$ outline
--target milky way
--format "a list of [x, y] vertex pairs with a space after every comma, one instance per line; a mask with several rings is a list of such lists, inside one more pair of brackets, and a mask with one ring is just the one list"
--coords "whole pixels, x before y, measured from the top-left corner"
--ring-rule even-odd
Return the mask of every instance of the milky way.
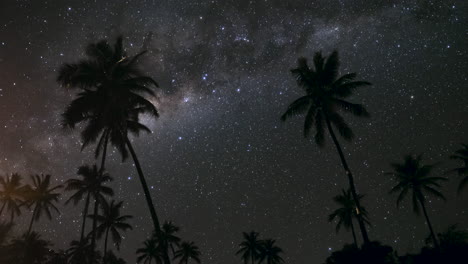
[[[393, 181], [383, 173], [390, 170], [389, 163], [400, 160], [406, 153], [424, 153], [425, 162], [443, 162], [435, 172], [440, 174], [455, 164], [447, 158], [462, 142], [466, 142], [468, 103], [467, 74], [467, 32], [468, 6], [465, 0], [349, 1], [337, 0], [293, 1], [90, 1], [86, 0], [48, 1], [2, 0], [0, 7], [0, 173], [50, 173], [59, 183], [76, 176], [77, 166], [93, 162], [92, 148], [81, 152], [79, 133], [60, 129], [60, 114], [73, 97], [73, 93], [62, 88], [55, 82], [58, 67], [65, 62], [75, 62], [83, 58], [85, 44], [106, 38], [112, 41], [121, 33], [130, 54], [145, 49], [149, 51], [143, 63], [143, 70], [161, 84], [156, 103], [162, 115], [156, 122], [143, 117], [154, 133], [133, 139], [151, 190], [160, 218], [172, 220], [182, 227], [181, 238], [196, 241], [203, 253], [203, 263], [239, 263], [239, 258], [234, 255], [243, 231], [257, 230], [264, 238], [273, 237], [284, 250], [286, 263], [320, 263], [334, 250], [351, 241], [351, 234], [344, 232], [336, 234], [334, 224], [327, 223], [327, 216], [335, 207], [331, 198], [347, 185], [336, 151], [328, 138], [325, 148], [319, 149], [312, 141], [302, 137], [302, 117], [283, 123], [278, 118], [301, 92], [289, 72], [300, 56], [312, 57], [316, 50], [328, 54], [336, 48], [341, 54], [341, 73], [357, 72], [360, 79], [372, 82], [373, 86], [361, 90], [350, 101], [365, 103], [372, 116], [369, 120], [345, 116], [357, 136], [352, 143], [342, 143], [360, 192], [367, 194], [364, 203], [370, 214], [373, 225], [369, 232], [371, 238], [393, 246], [403, 252], [416, 250], [422, 246], [428, 233], [423, 218], [414, 215], [409, 204], [397, 210], [394, 197], [387, 194]], [[151, 231], [151, 220], [131, 161], [122, 164], [118, 153], [111, 153], [108, 170], [115, 178], [116, 199], [125, 201], [125, 213], [135, 215], [133, 232], [127, 232], [120, 254], [131, 263], [135, 260], [134, 251]], [[441, 230], [454, 222], [468, 228], [467, 194], [455, 195], [457, 181], [455, 177], [444, 189], [449, 201], [430, 200], [430, 212], [436, 229]], [[42, 220], [36, 227], [59, 248], [65, 248], [70, 240], [79, 236], [81, 206], [61, 207], [62, 214], [53, 221]]]

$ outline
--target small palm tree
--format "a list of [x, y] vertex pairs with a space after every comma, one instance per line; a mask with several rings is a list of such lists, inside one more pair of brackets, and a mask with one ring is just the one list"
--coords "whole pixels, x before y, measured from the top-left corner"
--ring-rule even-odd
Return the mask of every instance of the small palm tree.
[[25, 193], [27, 198], [25, 203], [29, 207], [34, 206], [32, 215], [27, 234], [31, 234], [32, 226], [34, 221], [38, 221], [44, 212], [50, 221], [52, 219], [51, 208], [58, 213], [60, 213], [59, 209], [55, 205], [54, 203], [57, 203], [60, 193], [53, 192], [63, 187], [61, 185], [51, 186], [51, 175], [42, 175], [37, 175], [31, 176], [32, 182], [33, 182], [32, 186], [27, 186]]
[[180, 244], [180, 249], [175, 252], [175, 256], [174, 259], [179, 259], [179, 264], [187, 264], [189, 260], [190, 259], [194, 260], [197, 263], [201, 263], [200, 258], [201, 252], [200, 252], [198, 247], [193, 243], [195, 242], [187, 242], [185, 241]]
[[275, 240], [269, 239], [265, 240], [264, 240], [260, 249], [259, 262], [259, 264], [263, 263], [264, 261], [268, 264], [276, 264], [283, 263], [284, 261], [281, 256], [279, 256], [283, 251], [282, 249], [275, 245]]
[[[351, 229], [354, 243], [357, 248], [358, 246], [357, 240], [356, 238], [353, 220], [357, 218], [356, 206], [350, 190], [346, 191], [343, 189], [341, 194], [334, 197], [333, 199], [340, 207], [333, 212], [333, 213], [328, 216], [328, 221], [331, 222], [338, 218], [338, 222], [336, 226], [336, 232], [340, 232], [339, 231], [342, 225], [347, 230]], [[370, 223], [368, 219], [368, 214], [364, 207], [361, 207], [361, 212], [364, 222], [369, 225]], [[358, 195], [358, 199], [361, 201], [364, 195]]]
[[171, 221], [165, 221], [161, 229], [161, 232], [158, 236], [155, 232], [154, 237], [154, 239], [158, 242], [159, 246], [163, 251], [168, 252], [170, 247], [172, 253], [174, 257], [175, 255], [175, 250], [174, 246], [175, 246], [179, 247], [179, 243], [181, 239], [177, 236], [175, 234], [180, 231], [180, 228], [172, 223]]
[[12, 233], [13, 225], [12, 223], [0, 222], [0, 248], [6, 243], [11, 233]]
[[28, 264], [35, 263], [42, 263], [48, 256], [50, 252], [49, 248], [51, 245], [50, 241], [43, 240], [39, 234], [35, 232], [27, 232], [20, 237], [13, 240], [8, 247], [9, 259], [8, 263]]
[[255, 232], [256, 231], [252, 231], [249, 233], [243, 232], [244, 241], [239, 244], [240, 249], [236, 252], [236, 255], [242, 254], [241, 257], [245, 264], [246, 264], [250, 261], [253, 264], [255, 263], [255, 260], [257, 260], [259, 256], [262, 243], [262, 241], [258, 239], [259, 233]]
[[[68, 204], [71, 200], [75, 206], [86, 196], [85, 201], [85, 206], [84, 206], [80, 241], [84, 239], [85, 226], [87, 217], [90, 200], [93, 197], [95, 209], [95, 214], [98, 209], [99, 201], [104, 201], [106, 200], [104, 196], [113, 196], [114, 194], [113, 189], [104, 185], [104, 183], [112, 181], [112, 177], [105, 172], [100, 173], [96, 165], [91, 166], [87, 165], [84, 165], [79, 167], [77, 174], [83, 178], [81, 179], [70, 179], [66, 181], [66, 186], [65, 190], [70, 191], [76, 191], [64, 204]], [[93, 231], [96, 227], [96, 223], [93, 222]]]
[[[350, 113], [355, 116], [360, 117], [369, 117], [369, 114], [363, 105], [351, 103], [343, 99], [350, 97], [357, 88], [372, 85], [368, 82], [364, 81], [353, 81], [356, 77], [356, 73], [350, 73], [338, 78], [339, 63], [338, 52], [334, 51], [328, 58], [323, 57], [320, 52], [315, 54], [313, 61], [315, 66], [310, 68], [306, 58], [299, 58], [298, 63], [298, 67], [290, 71], [296, 79], [298, 85], [304, 90], [305, 95], [291, 103], [281, 118], [284, 121], [292, 116], [305, 114], [304, 132], [304, 136], [308, 137], [312, 128], [315, 127], [315, 142], [320, 147], [324, 147], [325, 137], [325, 127], [326, 127], [334, 143], [339, 155], [344, 169], [349, 182], [351, 192], [355, 201], [358, 212], [362, 211], [358, 200], [358, 196], [354, 182], [354, 178], [348, 165], [343, 152], [334, 131], [333, 126], [338, 130], [339, 135], [349, 142], [354, 136], [352, 131], [338, 111], [339, 110]], [[358, 221], [362, 236], [365, 244], [370, 243], [363, 218], [358, 214]]]
[[448, 180], [443, 177], [435, 177], [430, 175], [435, 165], [425, 165], [421, 164], [422, 155], [416, 156], [406, 155], [403, 163], [392, 163], [391, 165], [394, 171], [386, 174], [393, 176], [398, 184], [391, 189], [390, 193], [399, 193], [397, 200], [397, 207], [410, 191], [412, 194], [413, 211], [417, 214], [419, 214], [421, 206], [434, 244], [438, 249], [439, 244], [426, 210], [426, 196], [423, 194], [426, 192], [444, 200], [446, 199], [438, 189], [441, 187], [440, 182]]
[[131, 225], [126, 222], [132, 218], [134, 218], [130, 215], [121, 215], [120, 212], [124, 202], [120, 202], [116, 203], [113, 199], [110, 203], [104, 202], [101, 203], [102, 209], [102, 215], [91, 215], [88, 217], [95, 219], [99, 224], [96, 231], [97, 233], [97, 237], [100, 238], [104, 235], [104, 262], [106, 262], [106, 257], [108, 241], [109, 233], [113, 234], [112, 235], [112, 239], [118, 249], [119, 249], [122, 238], [120, 231], [125, 231], [129, 229], [132, 229]]
[[93, 261], [89, 262], [89, 257], [93, 251], [92, 247], [89, 240], [87, 238], [83, 238], [85, 239], [79, 241], [75, 240], [71, 241], [70, 246], [66, 251], [69, 261], [70, 264], [78, 264], [89, 263], [96, 264], [100, 262], [100, 255], [95, 253], [93, 257]]
[[154, 260], [156, 264], [162, 264], [163, 256], [161, 247], [160, 247], [155, 239], [146, 239], [148, 240], [144, 241], [144, 246], [141, 248], [137, 249], [136, 253], [138, 254], [137, 259], [137, 263], [139, 263], [143, 262], [143, 264], [151, 264], [153, 260]]
[[10, 176], [6, 175], [5, 177], [0, 177], [0, 187], [1, 185], [0, 194], [0, 203], [2, 204], [0, 210], [0, 217], [5, 209], [5, 207], [10, 214], [10, 223], [13, 222], [14, 217], [21, 215], [21, 206], [24, 201], [24, 186], [21, 185], [22, 177], [18, 174], [15, 173]]
[[448, 172], [454, 172], [463, 177], [460, 183], [458, 188], [458, 192], [462, 191], [467, 185], [468, 183], [468, 144], [462, 144], [462, 148], [456, 150], [454, 154], [450, 156], [450, 159], [457, 160], [461, 161], [463, 164], [462, 166], [454, 169]]

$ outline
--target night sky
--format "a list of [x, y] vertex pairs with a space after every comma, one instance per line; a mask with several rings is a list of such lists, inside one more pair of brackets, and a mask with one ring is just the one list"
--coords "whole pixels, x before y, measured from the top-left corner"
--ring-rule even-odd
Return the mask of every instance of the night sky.
[[[391, 170], [389, 162], [400, 162], [406, 153], [424, 153], [424, 162], [444, 162], [434, 172], [438, 174], [458, 165], [447, 157], [467, 140], [468, 122], [468, 53], [468, 2], [464, 0], [349, 0], [286, 1], [282, 0], [176, 1], [0, 0], [0, 174], [18, 172], [27, 177], [33, 173], [50, 173], [59, 183], [76, 176], [77, 166], [93, 163], [93, 146], [80, 153], [81, 144], [78, 131], [64, 131], [61, 127], [61, 114], [75, 94], [56, 84], [58, 66], [66, 62], [75, 62], [83, 58], [85, 45], [107, 37], [111, 42], [121, 33], [128, 52], [134, 54], [146, 48], [149, 52], [141, 65], [144, 71], [160, 83], [159, 100], [155, 102], [162, 115], [158, 120], [142, 119], [154, 132], [132, 139], [142, 164], [160, 218], [172, 220], [182, 227], [181, 238], [196, 241], [202, 252], [202, 263], [240, 263], [240, 258], [234, 255], [242, 238], [241, 231], [257, 230], [263, 238], [275, 238], [284, 251], [286, 263], [321, 263], [333, 251], [352, 241], [351, 233], [343, 231], [336, 235], [334, 223], [327, 223], [327, 217], [335, 207], [332, 197], [348, 186], [338, 155], [328, 135], [325, 147], [320, 150], [311, 139], [303, 139], [303, 116], [283, 122], [279, 119], [289, 103], [302, 94], [290, 72], [299, 56], [312, 57], [317, 50], [327, 55], [336, 48], [340, 52], [341, 73], [358, 72], [358, 79], [370, 81], [374, 86], [362, 88], [350, 101], [365, 104], [372, 117], [366, 120], [344, 115], [357, 137], [350, 144], [341, 140], [359, 192], [367, 195], [363, 202], [374, 225], [369, 232], [370, 238], [393, 246], [401, 253], [418, 251], [429, 233], [423, 217], [414, 216], [408, 199], [398, 211], [395, 196], [387, 194], [395, 182], [383, 173]], [[107, 168], [115, 180], [111, 185], [116, 191], [115, 199], [125, 201], [124, 214], [132, 214], [134, 230], [127, 233], [119, 254], [130, 263], [135, 263], [135, 251], [151, 230], [152, 224], [132, 160], [122, 163], [119, 155], [112, 149]], [[449, 176], [453, 179], [442, 189], [449, 201], [430, 200], [429, 213], [437, 232], [454, 223], [468, 229], [468, 192], [456, 196], [457, 176]], [[50, 222], [45, 218], [34, 226], [58, 248], [66, 248], [71, 239], [79, 239], [82, 205], [61, 207], [62, 214]], [[65, 201], [70, 196], [67, 192], [60, 200]], [[31, 214], [24, 212], [25, 223]]]

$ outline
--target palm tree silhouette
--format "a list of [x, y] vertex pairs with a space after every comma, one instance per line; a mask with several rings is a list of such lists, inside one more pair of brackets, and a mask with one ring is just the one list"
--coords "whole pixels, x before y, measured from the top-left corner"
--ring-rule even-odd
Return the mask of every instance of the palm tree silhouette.
[[[76, 191], [64, 204], [68, 204], [71, 200], [75, 206], [83, 199], [83, 196], [86, 196], [85, 205], [83, 212], [80, 241], [84, 240], [85, 225], [88, 212], [89, 204], [91, 197], [94, 199], [94, 213], [97, 214], [99, 201], [106, 201], [104, 195], [113, 197], [114, 193], [111, 187], [104, 186], [105, 183], [113, 180], [111, 176], [103, 171], [103, 173], [99, 172], [96, 165], [91, 166], [87, 165], [84, 165], [79, 167], [77, 174], [83, 177], [80, 179], [70, 179], [66, 181], [66, 186], [65, 190], [70, 191]], [[93, 230], [96, 230], [96, 224], [93, 220]]]
[[175, 256], [175, 251], [174, 246], [175, 246], [179, 247], [179, 243], [181, 239], [177, 236], [174, 234], [180, 231], [180, 228], [172, 223], [171, 221], [165, 221], [162, 226], [162, 230], [160, 234], [158, 236], [155, 232], [154, 237], [154, 238], [157, 242], [160, 248], [168, 254], [169, 248], [171, 249], [173, 256]]
[[80, 241], [76, 240], [71, 241], [70, 246], [66, 251], [67, 254], [69, 259], [69, 263], [72, 264], [95, 263], [99, 263], [99, 258], [100, 260], [99, 254], [95, 254], [93, 255], [94, 259], [90, 262], [89, 256], [90, 256], [93, 251], [93, 250], [89, 241], [86, 237], [84, 239]]
[[36, 232], [27, 232], [20, 237], [13, 240], [12, 242], [8, 247], [8, 254], [7, 258], [9, 259], [8, 263], [28, 264], [35, 263], [42, 263], [47, 257], [49, 255], [51, 243], [41, 238], [40, 234]]
[[[336, 226], [336, 232], [340, 232], [339, 231], [342, 225], [347, 230], [351, 229], [354, 243], [357, 248], [358, 246], [357, 240], [356, 238], [355, 231], [353, 223], [353, 218], [357, 218], [356, 211], [356, 206], [350, 190], [344, 191], [346, 190], [342, 189], [342, 194], [335, 196], [333, 199], [340, 207], [333, 212], [333, 213], [328, 216], [328, 221], [331, 222], [338, 218], [338, 222]], [[361, 214], [365, 223], [369, 225], [370, 223], [368, 219], [368, 214], [364, 207], [361, 207]], [[358, 195], [358, 200], [359, 198], [360, 202], [364, 195]]]
[[8, 238], [12, 232], [13, 226], [13, 224], [12, 223], [0, 222], [0, 248], [6, 243]]
[[144, 242], [144, 246], [141, 248], [137, 249], [136, 253], [138, 254], [137, 260], [137, 264], [143, 261], [143, 264], [151, 264], [153, 260], [158, 264], [162, 263], [163, 256], [161, 246], [160, 248], [157, 242], [153, 237], [152, 239], [148, 239]]
[[51, 208], [55, 211], [60, 214], [59, 210], [54, 203], [57, 203], [60, 193], [53, 192], [63, 187], [61, 185], [57, 185], [51, 188], [51, 175], [37, 175], [31, 176], [32, 182], [33, 182], [32, 186], [27, 186], [26, 194], [27, 200], [26, 198], [25, 204], [29, 207], [34, 206], [33, 212], [31, 218], [27, 234], [31, 234], [32, 226], [34, 221], [38, 221], [44, 212], [50, 221], [52, 219]]
[[446, 199], [439, 190], [436, 190], [441, 187], [439, 182], [448, 180], [443, 177], [434, 177], [430, 175], [435, 165], [422, 165], [421, 162], [422, 156], [420, 155], [416, 157], [411, 155], [406, 155], [403, 163], [392, 163], [391, 165], [394, 171], [385, 174], [394, 176], [397, 183], [391, 190], [390, 193], [399, 193], [397, 200], [397, 207], [406, 196], [407, 196], [408, 192], [412, 192], [413, 211], [418, 215], [420, 211], [419, 207], [422, 208], [433, 241], [436, 248], [439, 248], [439, 244], [428, 216], [426, 208], [426, 198], [423, 192], [426, 192], [444, 200]]
[[464, 164], [460, 167], [451, 170], [448, 172], [454, 172], [458, 174], [459, 176], [463, 176], [458, 188], [458, 192], [462, 191], [466, 186], [468, 183], [468, 144], [461, 144], [463, 148], [456, 150], [454, 154], [450, 156], [450, 159], [456, 160], [460, 160]]
[[180, 249], [175, 252], [175, 256], [174, 259], [180, 259], [178, 264], [187, 264], [190, 258], [191, 259], [195, 261], [195, 262], [200, 263], [200, 258], [201, 252], [200, 252], [198, 247], [193, 243], [195, 242], [187, 242], [185, 241], [180, 244]]
[[[88, 59], [74, 64], [65, 64], [60, 68], [57, 80], [62, 86], [82, 90], [66, 109], [63, 115], [63, 120], [64, 127], [73, 128], [80, 123], [85, 123], [81, 136], [83, 141], [83, 148], [92, 143], [98, 141], [95, 153], [97, 158], [102, 150], [102, 162], [101, 169], [104, 168], [107, 146], [109, 142], [116, 147], [124, 161], [128, 156], [129, 151], [133, 159], [145, 196], [153, 222], [154, 228], [157, 233], [161, 231], [159, 222], [141, 166], [128, 136], [129, 133], [138, 136], [141, 131], [152, 132], [149, 128], [139, 122], [139, 114], [149, 114], [156, 118], [160, 115], [154, 105], [142, 95], [155, 96], [153, 90], [149, 88], [150, 85], [159, 86], [154, 80], [141, 72], [138, 67], [139, 58], [146, 52], [140, 53], [134, 56], [128, 56], [124, 50], [122, 37], [119, 37], [112, 48], [107, 41], [102, 41], [88, 45], [86, 52]], [[170, 263], [169, 257], [165, 255], [165, 264]]]
[[25, 190], [21, 183], [22, 178], [19, 174], [15, 173], [10, 176], [6, 175], [5, 177], [0, 177], [0, 184], [1, 188], [0, 191], [0, 203], [2, 204], [0, 210], [0, 217], [5, 209], [5, 207], [10, 214], [10, 223], [12, 223], [15, 216], [19, 216], [21, 213], [21, 206], [24, 202], [24, 192]]
[[104, 235], [104, 254], [103, 259], [106, 264], [106, 258], [108, 241], [109, 233], [113, 234], [112, 235], [112, 239], [118, 249], [119, 249], [122, 238], [120, 231], [125, 231], [129, 229], [131, 230], [132, 226], [126, 222], [132, 218], [134, 218], [130, 215], [121, 215], [120, 211], [123, 205], [123, 202], [116, 203], [113, 199], [109, 204], [107, 201], [101, 203], [102, 211], [102, 215], [91, 215], [88, 217], [95, 219], [99, 224], [96, 231], [97, 233], [97, 237], [100, 238]]
[[[304, 89], [306, 95], [299, 98], [289, 105], [288, 108], [281, 118], [284, 121], [290, 117], [306, 113], [304, 127], [304, 136], [307, 138], [313, 125], [315, 127], [316, 133], [314, 137], [316, 144], [320, 147], [324, 146], [325, 139], [324, 135], [326, 126], [336, 147], [349, 182], [350, 188], [354, 199], [356, 203], [357, 212], [362, 211], [356, 190], [353, 176], [334, 131], [332, 125], [337, 129], [339, 133], [345, 140], [350, 141], [354, 136], [351, 129], [338, 112], [339, 109], [359, 117], [368, 117], [369, 114], [363, 105], [351, 103], [343, 99], [351, 96], [356, 89], [365, 86], [372, 85], [368, 82], [364, 81], [353, 81], [356, 77], [356, 73], [348, 73], [337, 79], [338, 74], [339, 64], [338, 52], [334, 51], [328, 58], [323, 57], [320, 52], [316, 53], [313, 59], [314, 63], [314, 68], [309, 67], [308, 63], [306, 58], [299, 58], [297, 68], [290, 71], [296, 79], [298, 85]], [[365, 245], [369, 242], [368, 236], [364, 221], [358, 212], [358, 222]]]
[[244, 241], [239, 244], [240, 249], [236, 252], [236, 255], [242, 254], [241, 258], [244, 262], [246, 264], [251, 260], [251, 264], [253, 264], [256, 262], [254, 261], [258, 259], [260, 253], [260, 249], [263, 242], [264, 241], [258, 240], [259, 233], [255, 232], [256, 231], [252, 231], [249, 233], [243, 232], [243, 235]]
[[266, 261], [266, 264], [276, 264], [283, 263], [284, 261], [281, 256], [278, 255], [284, 252], [283, 251], [282, 249], [275, 245], [275, 240], [271, 239], [268, 239], [263, 241], [262, 245], [260, 248], [259, 260], [259, 264], [264, 263], [262, 262]]

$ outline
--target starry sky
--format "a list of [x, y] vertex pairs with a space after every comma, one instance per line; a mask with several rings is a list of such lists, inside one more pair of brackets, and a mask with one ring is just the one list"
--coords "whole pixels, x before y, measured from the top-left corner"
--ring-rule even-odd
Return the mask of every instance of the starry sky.
[[[279, 118], [289, 104], [302, 94], [289, 72], [300, 56], [312, 57], [317, 50], [328, 54], [336, 48], [341, 54], [341, 73], [357, 72], [360, 79], [370, 81], [374, 86], [361, 89], [350, 101], [364, 103], [373, 117], [368, 120], [344, 115], [357, 136], [353, 142], [343, 144], [346, 157], [355, 176], [358, 191], [367, 195], [363, 202], [369, 212], [373, 226], [369, 231], [370, 238], [391, 245], [400, 252], [415, 252], [423, 245], [428, 232], [423, 219], [412, 214], [409, 201], [397, 211], [395, 197], [387, 194], [394, 181], [383, 173], [390, 170], [389, 162], [400, 161], [406, 153], [423, 153], [427, 163], [443, 162], [433, 173], [440, 174], [457, 164], [446, 158], [463, 142], [467, 142], [468, 78], [467, 30], [468, 4], [465, 0], [344, 0], [174, 1], [137, 0], [133, 1], [49, 0], [2, 0], [0, 4], [0, 174], [18, 172], [25, 176], [35, 173], [49, 173], [59, 183], [76, 176], [77, 166], [93, 163], [92, 147], [81, 152], [79, 133], [61, 130], [60, 115], [75, 94], [62, 88], [55, 82], [58, 68], [63, 62], [75, 62], [84, 57], [85, 44], [106, 38], [112, 41], [122, 33], [128, 53], [136, 53], [144, 49], [150, 51], [142, 63], [143, 70], [160, 83], [159, 98], [154, 101], [162, 115], [155, 121], [146, 117], [142, 119], [154, 132], [132, 139], [149, 184], [160, 219], [172, 220], [183, 228], [179, 235], [184, 239], [196, 241], [201, 250], [203, 263], [241, 263], [235, 253], [243, 231], [257, 230], [265, 238], [275, 238], [284, 251], [286, 263], [320, 263], [334, 250], [352, 241], [351, 234], [343, 231], [336, 235], [334, 224], [327, 223], [327, 217], [335, 207], [332, 199], [347, 183], [338, 155], [329, 137], [323, 150], [302, 136], [303, 118], [299, 117], [284, 123]], [[151, 221], [133, 163], [129, 161], [122, 163], [118, 154], [112, 148], [107, 168], [114, 179], [115, 199], [125, 201], [124, 213], [133, 215], [134, 230], [125, 235], [120, 254], [130, 263], [135, 263], [135, 250], [151, 231]], [[457, 176], [443, 188], [449, 202], [431, 199], [429, 212], [437, 232], [456, 222], [468, 229], [467, 193], [456, 195]], [[60, 207], [62, 214], [52, 221], [42, 220], [34, 226], [59, 248], [65, 248], [71, 239], [79, 237], [81, 206]], [[61, 200], [65, 201], [70, 194], [64, 194]]]

